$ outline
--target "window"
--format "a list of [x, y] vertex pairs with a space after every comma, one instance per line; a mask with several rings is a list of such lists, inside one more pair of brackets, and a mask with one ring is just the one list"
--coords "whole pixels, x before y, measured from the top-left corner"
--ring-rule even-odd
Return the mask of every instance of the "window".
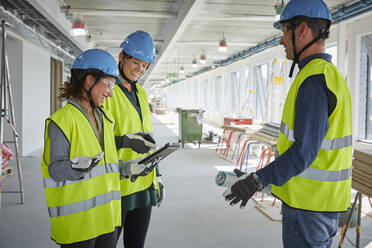
[[231, 108], [229, 112], [230, 115], [235, 117], [239, 115], [240, 94], [240, 85], [239, 80], [240, 73], [238, 71], [230, 73], [230, 90], [231, 88], [230, 95], [230, 103], [229, 105]]
[[222, 80], [221, 76], [217, 76], [215, 79], [215, 109], [217, 113], [222, 113], [221, 104], [221, 95]]
[[267, 118], [266, 113], [267, 91], [268, 83], [269, 67], [269, 63], [265, 63], [265, 64], [258, 65], [253, 68], [254, 77], [253, 81], [252, 90], [253, 91], [252, 96], [252, 107], [254, 114], [254, 118], [258, 120], [265, 121], [266, 121]]
[[336, 67], [337, 65], [337, 51], [338, 53], [337, 45], [332, 45], [328, 47], [325, 50], [325, 52], [331, 55], [332, 57], [332, 61], [331, 61]]

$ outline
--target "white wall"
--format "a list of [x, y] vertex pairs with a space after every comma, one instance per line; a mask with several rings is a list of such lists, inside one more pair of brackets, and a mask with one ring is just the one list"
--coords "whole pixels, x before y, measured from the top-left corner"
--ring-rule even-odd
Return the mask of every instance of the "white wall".
[[50, 114], [50, 72], [51, 55], [39, 48], [27, 42], [23, 42], [23, 83], [22, 92], [23, 96], [22, 107], [22, 150], [21, 154], [26, 155], [35, 150], [42, 147], [44, 142], [43, 138], [44, 134], [44, 121]]

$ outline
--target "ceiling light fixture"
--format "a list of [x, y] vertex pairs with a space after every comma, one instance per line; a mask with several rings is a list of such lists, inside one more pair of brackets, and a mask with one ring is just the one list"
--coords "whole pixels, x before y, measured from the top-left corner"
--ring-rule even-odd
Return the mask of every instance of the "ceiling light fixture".
[[76, 20], [73, 24], [70, 34], [73, 36], [82, 36], [86, 35], [85, 27], [85, 23], [84, 22], [80, 20]]
[[197, 67], [197, 61], [195, 57], [194, 58], [192, 62], [192, 67], [195, 68]]
[[218, 50], [221, 52], [226, 52], [227, 50], [227, 44], [224, 34], [222, 34], [222, 37], [219, 42], [219, 46]]
[[275, 21], [278, 21], [280, 18], [280, 16], [285, 6], [284, 1], [285, 0], [278, 0], [275, 6], [275, 11], [276, 13], [275, 17]]
[[185, 72], [183, 65], [181, 68], [180, 66], [180, 71], [179, 69], [180, 74], [184, 74]]
[[207, 59], [206, 56], [206, 54], [205, 56], [204, 54], [200, 56], [200, 58], [199, 62], [202, 64], [206, 64]]

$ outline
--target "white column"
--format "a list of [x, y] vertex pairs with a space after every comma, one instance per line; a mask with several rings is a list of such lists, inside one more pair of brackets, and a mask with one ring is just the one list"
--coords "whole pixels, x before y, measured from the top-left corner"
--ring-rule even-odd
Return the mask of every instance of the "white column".
[[349, 69], [347, 73], [347, 82], [350, 89], [351, 96], [352, 100], [353, 132], [353, 142], [357, 141], [359, 136], [359, 106], [360, 74], [360, 51], [361, 47], [360, 46], [361, 38], [358, 34], [357, 28], [358, 22], [355, 22], [347, 25], [348, 33], [347, 31], [348, 39], [348, 67]]
[[343, 22], [342, 22], [338, 24], [338, 37], [337, 56], [337, 66], [339, 70], [345, 78], [347, 76], [346, 67], [346, 48], [347, 50], [346, 43], [346, 38], [347, 40], [346, 33], [346, 24]]

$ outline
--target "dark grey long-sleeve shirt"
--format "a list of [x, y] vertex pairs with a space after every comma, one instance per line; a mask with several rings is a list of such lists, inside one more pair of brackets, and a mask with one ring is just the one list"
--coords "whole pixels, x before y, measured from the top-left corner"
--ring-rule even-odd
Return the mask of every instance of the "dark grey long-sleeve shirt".
[[[74, 180], [78, 180], [83, 178], [86, 172], [80, 172], [73, 169], [71, 165], [70, 156], [70, 145], [67, 139], [62, 131], [55, 123], [51, 121], [48, 126], [48, 133], [50, 141], [50, 163], [48, 167], [49, 174], [52, 179], [56, 181]], [[86, 117], [87, 112], [83, 110], [80, 104], [73, 100], [69, 99], [68, 103], [73, 105], [79, 109]], [[100, 112], [96, 110], [96, 117], [99, 116], [98, 121], [102, 128], [102, 116]], [[97, 129], [94, 125], [90, 122], [92, 127]]]

